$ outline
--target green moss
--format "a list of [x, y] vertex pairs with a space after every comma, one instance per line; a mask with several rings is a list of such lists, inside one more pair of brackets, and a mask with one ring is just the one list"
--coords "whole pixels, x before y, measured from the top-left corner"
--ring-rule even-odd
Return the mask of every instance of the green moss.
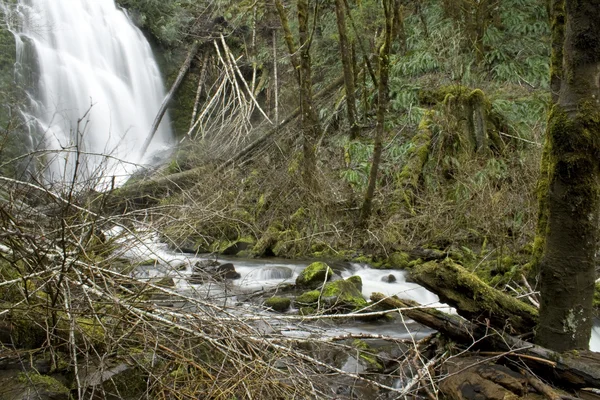
[[388, 263], [392, 268], [401, 270], [407, 268], [412, 258], [408, 253], [404, 252], [394, 252], [389, 256]]
[[445, 101], [448, 96], [457, 97], [464, 97], [472, 90], [467, 87], [460, 85], [448, 85], [433, 89], [427, 88], [423, 89], [419, 91], [418, 96], [419, 102], [421, 105], [432, 106]]
[[332, 313], [340, 311], [355, 311], [368, 305], [362, 295], [353, 282], [346, 280], [339, 280], [337, 281], [329, 282], [320, 290], [314, 290], [306, 292], [296, 298], [295, 303], [297, 307], [311, 306], [310, 307], [322, 308], [325, 312]]
[[304, 269], [296, 279], [296, 285], [303, 287], [315, 288], [319, 286], [332, 277], [334, 273], [332, 269], [324, 262], [314, 262]]
[[350, 277], [345, 280], [353, 284], [358, 290], [358, 291], [362, 292], [362, 279], [361, 277], [357, 275], [354, 275]]
[[56, 394], [67, 394], [70, 392], [69, 389], [56, 379], [46, 375], [41, 375], [37, 373], [31, 372], [26, 373], [20, 373], [17, 378], [19, 382], [28, 385], [34, 385], [38, 391], [48, 391], [52, 392]]
[[600, 282], [595, 284], [595, 289], [593, 306], [597, 309], [597, 312], [600, 312]]
[[359, 358], [366, 362], [368, 369], [372, 371], [383, 371], [384, 367], [382, 363], [378, 360], [374, 350], [364, 341], [359, 339], [356, 339], [352, 341], [351, 345], [358, 350]]
[[264, 302], [264, 306], [272, 309], [275, 311], [280, 312], [284, 312], [289, 309], [289, 308], [291, 304], [291, 300], [289, 298], [283, 297], [279, 297], [275, 296], [268, 299]]
[[434, 112], [430, 110], [423, 115], [416, 134], [411, 140], [410, 145], [410, 149], [407, 153], [406, 162], [396, 179], [396, 187], [398, 188], [393, 196], [407, 207], [409, 211], [414, 214], [414, 198], [421, 178], [421, 174], [429, 156], [432, 134], [433, 136], [431, 127], [433, 123]]

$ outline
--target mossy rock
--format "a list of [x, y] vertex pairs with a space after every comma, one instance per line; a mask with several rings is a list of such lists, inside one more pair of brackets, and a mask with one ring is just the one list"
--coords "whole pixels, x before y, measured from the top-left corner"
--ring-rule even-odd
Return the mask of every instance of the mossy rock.
[[296, 285], [306, 288], [310, 288], [314, 289], [318, 287], [331, 278], [334, 274], [333, 270], [324, 262], [314, 262], [304, 269], [296, 279]]
[[383, 372], [384, 368], [383, 364], [379, 361], [376, 355], [376, 351], [372, 349], [364, 340], [356, 339], [352, 341], [351, 345], [358, 350], [359, 357], [362, 361], [366, 363], [368, 371], [372, 371]]
[[264, 302], [264, 306], [270, 308], [274, 311], [280, 312], [284, 312], [288, 310], [291, 304], [291, 300], [289, 298], [283, 297], [279, 297], [275, 296], [268, 299]]
[[301, 308], [306, 306], [321, 309], [327, 313], [332, 313], [354, 311], [361, 309], [367, 306], [367, 302], [363, 297], [361, 293], [352, 281], [344, 280], [339, 280], [326, 283], [322, 290], [313, 290], [305, 292], [295, 299], [295, 306]]
[[70, 391], [66, 386], [56, 379], [47, 375], [42, 375], [36, 372], [30, 372], [26, 373], [13, 371], [6, 371], [0, 378], [0, 384], [3, 388], [2, 392], [6, 397], [1, 397], [4, 399], [25, 399], [48, 400], [66, 400], [70, 399]]
[[363, 286], [361, 277], [357, 275], [354, 275], [350, 277], [345, 280], [353, 284], [358, 290], [358, 291], [362, 292], [362, 288]]
[[277, 243], [281, 232], [281, 226], [278, 224], [274, 224], [269, 227], [260, 238], [256, 243], [252, 249], [252, 253], [254, 257], [274, 256], [273, 249]]
[[256, 240], [252, 237], [246, 236], [248, 237], [242, 237], [234, 241], [226, 241], [218, 243], [218, 247], [214, 249], [214, 251], [224, 255], [231, 255], [229, 256], [238, 255], [241, 251], [246, 251], [252, 248], [256, 244]]
[[402, 270], [408, 268], [410, 263], [412, 260], [411, 256], [406, 252], [393, 252], [389, 257], [387, 262], [391, 268], [396, 269]]

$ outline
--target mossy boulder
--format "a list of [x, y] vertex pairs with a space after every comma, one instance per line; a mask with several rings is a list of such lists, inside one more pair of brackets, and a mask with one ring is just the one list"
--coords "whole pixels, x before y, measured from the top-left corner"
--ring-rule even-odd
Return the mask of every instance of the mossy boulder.
[[362, 288], [363, 286], [361, 277], [357, 275], [355, 275], [346, 279], [346, 280], [354, 285], [358, 290], [358, 291], [362, 292]]
[[359, 339], [356, 339], [352, 341], [351, 345], [358, 350], [360, 360], [366, 364], [367, 370], [374, 371], [383, 372], [384, 368], [383, 364], [379, 361], [375, 351], [364, 341]]
[[273, 310], [274, 311], [280, 312], [284, 312], [288, 310], [291, 304], [291, 299], [285, 297], [281, 297], [275, 296], [266, 300], [263, 305]]
[[317, 289], [305, 292], [296, 298], [294, 303], [296, 307], [300, 308], [307, 307], [311, 307], [322, 310], [327, 313], [332, 313], [354, 311], [363, 308], [367, 305], [367, 301], [363, 298], [362, 293], [358, 289], [354, 282], [346, 280], [336, 280], [338, 281], [329, 282], [325, 284], [321, 291]]
[[392, 269], [397, 269], [401, 269], [400, 270], [408, 268], [409, 265], [412, 260], [411, 255], [406, 252], [399, 251], [401, 252], [395, 252], [391, 254], [388, 259], [388, 263]]
[[318, 287], [331, 278], [334, 274], [333, 270], [324, 262], [314, 262], [304, 269], [296, 279], [296, 285], [306, 288], [314, 289]]
[[0, 372], [0, 384], [2, 387], [2, 399], [9, 400], [35, 399], [38, 400], [66, 400], [70, 399], [70, 391], [66, 386], [53, 377], [39, 374], [36, 372], [25, 373], [14, 370], [9, 370]]
[[241, 252], [246, 251], [250, 249], [254, 246], [256, 242], [254, 238], [249, 236], [236, 239], [238, 240], [220, 242], [216, 243], [213, 247], [213, 251], [225, 255], [237, 255]]

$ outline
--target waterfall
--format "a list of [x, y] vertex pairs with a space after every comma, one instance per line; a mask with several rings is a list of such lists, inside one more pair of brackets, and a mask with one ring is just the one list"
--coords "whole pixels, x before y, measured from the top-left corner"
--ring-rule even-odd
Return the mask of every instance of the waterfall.
[[141, 163], [150, 163], [153, 153], [168, 148], [171, 137], [168, 117], [165, 117], [146, 154], [141, 154], [141, 149], [164, 97], [164, 89], [160, 73], [148, 42], [123, 11], [117, 8], [113, 0], [19, 0], [15, 7], [3, 6], [10, 15], [7, 19], [17, 41], [17, 73], [26, 89], [30, 104], [25, 112], [33, 127], [31, 137], [33, 150], [43, 150], [44, 180], [51, 182], [96, 179], [94, 186], [102, 179], [120, 183]]

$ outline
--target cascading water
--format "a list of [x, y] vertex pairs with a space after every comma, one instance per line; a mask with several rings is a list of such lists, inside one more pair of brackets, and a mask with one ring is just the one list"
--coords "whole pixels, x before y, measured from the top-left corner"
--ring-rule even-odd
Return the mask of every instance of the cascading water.
[[135, 169], [135, 164], [149, 162], [151, 153], [168, 148], [171, 135], [168, 118], [164, 119], [146, 154], [141, 154], [141, 149], [164, 97], [164, 89], [159, 70], [146, 39], [112, 0], [19, 0], [15, 6], [4, 6], [11, 15], [8, 19], [17, 42], [17, 73], [28, 75], [25, 71], [32, 71], [29, 78], [22, 76], [30, 101], [30, 106], [26, 113], [35, 126], [32, 130], [32, 142], [35, 150], [46, 150], [44, 178], [51, 182], [78, 180], [101, 177], [121, 181]]

